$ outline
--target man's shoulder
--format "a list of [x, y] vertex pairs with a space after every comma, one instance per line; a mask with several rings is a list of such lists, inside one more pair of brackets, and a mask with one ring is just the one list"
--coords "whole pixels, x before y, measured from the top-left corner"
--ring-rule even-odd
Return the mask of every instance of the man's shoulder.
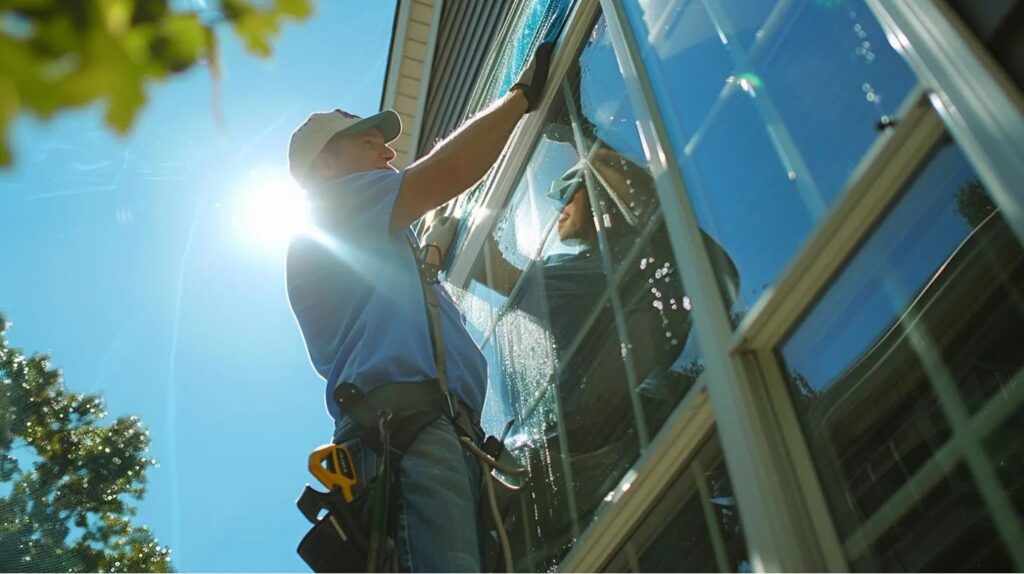
[[403, 173], [390, 170], [374, 170], [349, 175], [327, 183], [318, 189], [310, 204], [314, 214], [323, 214], [328, 211], [335, 217], [344, 218], [352, 213], [348, 209], [365, 209], [380, 203], [387, 203], [390, 197], [392, 202], [400, 189]]
[[297, 235], [291, 239], [288, 245], [285, 256], [285, 264], [286, 272], [291, 272], [295, 270], [296, 266], [301, 264], [310, 254], [312, 249], [315, 247], [315, 243], [310, 238], [303, 235]]
[[404, 172], [390, 169], [378, 169], [374, 170], [351, 174], [327, 184], [338, 190], [352, 190], [363, 189], [381, 186], [396, 185], [400, 183]]

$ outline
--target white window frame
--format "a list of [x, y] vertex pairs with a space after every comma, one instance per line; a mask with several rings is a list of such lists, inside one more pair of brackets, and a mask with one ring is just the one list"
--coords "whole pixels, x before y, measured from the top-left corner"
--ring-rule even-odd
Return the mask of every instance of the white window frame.
[[[705, 386], [707, 375], [702, 375], [675, 409], [658, 434], [610, 496], [610, 503], [603, 506], [560, 566], [561, 571], [599, 571], [643, 518], [662, 492], [683, 469], [715, 426]], [[562, 89], [550, 89], [537, 107], [517, 129], [475, 213], [463, 247], [447, 274], [447, 283], [464, 287], [479, 256], [484, 250], [486, 240], [510, 194], [514, 192], [556, 98], [563, 98]], [[579, 0], [572, 8], [557, 46], [550, 70], [550, 78], [562, 78], [576, 61], [580, 49], [586, 42], [601, 7], [596, 0]]]
[[[694, 327], [705, 348], [707, 386], [740, 509], [752, 562], [756, 570], [849, 569], [845, 557], [864, 549], [864, 535], [841, 545], [791, 402], [774, 350], [881, 217], [947, 130], [957, 140], [1018, 237], [1024, 239], [1021, 193], [1013, 184], [1024, 180], [1024, 122], [1020, 94], [985, 50], [948, 11], [932, 1], [868, 0], [890, 39], [910, 63], [923, 89], [909, 97], [898, 117], [899, 126], [878, 138], [843, 192], [777, 282], [755, 304], [734, 333], [730, 327], [727, 310], [717, 290], [714, 271], [700, 241], [700, 231], [655, 98], [635, 38], [619, 0], [602, 0], [620, 61], [639, 120], [681, 273], [694, 304]], [[955, 434], [950, 447], [966, 460], [1018, 568], [1024, 566], [1024, 549], [1011, 541], [1022, 539], [1020, 522], [978, 441], [1005, 416], [1020, 407], [1020, 396], [1003, 404], [991, 403], [969, 422], [957, 410], [958, 401], [951, 401], [948, 377], [941, 377]], [[902, 490], [909, 492], [935, 480], [945, 456], [936, 458]], [[860, 528], [866, 534], [881, 534], [882, 518]], [[894, 496], [889, 502], [893, 511], [913, 498], [909, 496]], [[932, 366], [937, 371], [942, 367], [933, 357]]]
[[[866, 0], [888, 36], [918, 77], [919, 89], [906, 98], [895, 127], [880, 135], [863, 159], [841, 196], [833, 203], [772, 288], [759, 298], [734, 332], [677, 162], [635, 38], [620, 0], [578, 0], [570, 13], [551, 67], [551, 77], [560, 78], [568, 71], [602, 8], [633, 107], [679, 269], [692, 304], [693, 327], [704, 353], [705, 372], [656, 436], [560, 565], [564, 571], [597, 571], [606, 565], [644, 518], [661, 493], [684, 468], [709, 432], [717, 430], [739, 508], [751, 564], [756, 571], [849, 570], [847, 556], [857, 554], [915, 499], [898, 492], [844, 544], [839, 538], [774, 350], [876, 224], [946, 131], [957, 141], [1019, 239], [1024, 243], [1024, 202], [1016, 182], [1024, 181], [1024, 98], [986, 51], [946, 7], [935, 0]], [[508, 195], [513, 193], [553, 102], [563, 94], [553, 88], [516, 132], [478, 208], [462, 250], [447, 277], [450, 283], [464, 286]], [[970, 450], [1023, 400], [1018, 396], [1006, 407], [987, 406], [970, 421], [954, 420], [954, 437], [900, 491], [925, 489], [942, 477], [948, 461], [966, 458], [1004, 537], [1020, 534], [1020, 520], [1007, 505], [999, 511], [998, 480]], [[1024, 549], [1007, 544], [1019, 569], [1024, 567]]]

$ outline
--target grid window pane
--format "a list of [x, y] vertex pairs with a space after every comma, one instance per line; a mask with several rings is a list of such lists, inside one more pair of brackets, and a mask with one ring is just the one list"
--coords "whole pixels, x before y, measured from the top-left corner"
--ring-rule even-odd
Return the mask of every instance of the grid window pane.
[[555, 567], [682, 398], [688, 393], [704, 368], [698, 345], [691, 332], [690, 303], [679, 276], [633, 114], [604, 20], [599, 18], [574, 64], [556, 88], [560, 97], [548, 112], [544, 126], [518, 182], [498, 214], [459, 298], [475, 336], [492, 362], [482, 424], [496, 435], [512, 420], [505, 443], [532, 476], [513, 511], [511, 534], [517, 569], [541, 570]]
[[852, 561], [851, 566], [857, 570], [890, 572], [894, 571], [913, 572], [1009, 572], [1014, 570], [1009, 556], [987, 512], [969, 472], [962, 464], [921, 497], [917, 503], [878, 538], [868, 553]]
[[915, 83], [914, 75], [891, 47], [867, 6], [859, 0], [797, 1], [790, 0], [634, 0], [625, 4], [657, 97], [700, 225], [726, 249], [738, 269], [738, 276], [714, 258], [723, 294], [737, 321], [775, 279], [842, 190], [869, 147], [879, 137], [878, 124], [894, 114]]
[[[849, 537], [893, 497], [920, 496], [903, 487], [943, 448], [945, 459], [962, 456], [962, 449], [981, 450], [966, 428], [976, 423], [995, 423], [1021, 409], [1018, 381], [1024, 361], [1024, 251], [959, 148], [946, 139], [935, 150], [878, 225], [777, 351], [789, 377], [789, 388], [842, 536]], [[886, 535], [900, 537], [901, 560], [931, 544], [929, 537], [911, 537], [904, 528]], [[975, 527], [949, 518], [947, 526], [951, 534]], [[963, 555], [947, 556], [948, 560], [972, 560], [966, 544]], [[957, 445], [946, 445], [954, 433], [961, 435]], [[931, 563], [922, 556], [914, 569]], [[881, 558], [883, 570], [894, 565]]]

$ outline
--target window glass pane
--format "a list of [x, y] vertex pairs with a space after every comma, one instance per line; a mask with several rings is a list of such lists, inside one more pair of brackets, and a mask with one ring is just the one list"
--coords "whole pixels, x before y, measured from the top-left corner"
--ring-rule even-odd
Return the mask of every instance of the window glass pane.
[[690, 327], [690, 304], [679, 277], [638, 133], [604, 20], [599, 19], [574, 65], [555, 88], [560, 91], [529, 159], [488, 233], [460, 299], [475, 334], [490, 359], [489, 391], [482, 424], [492, 433], [501, 434], [507, 421], [514, 419], [505, 443], [532, 475], [510, 529], [518, 569], [531, 570], [554, 568], [604, 501], [703, 370], [699, 349]]
[[660, 105], [700, 225], [726, 249], [738, 269], [738, 278], [732, 277], [732, 268], [715, 261], [726, 302], [741, 316], [774, 280], [840, 192], [869, 147], [878, 138], [877, 122], [894, 114], [915, 83], [913, 75], [889, 44], [871, 13], [861, 0], [798, 1], [774, 0], [635, 0], [625, 3]]
[[1024, 357], [1024, 251], [957, 146], [948, 140], [939, 145], [887, 214], [781, 346], [779, 354], [789, 375], [790, 389], [842, 534], [849, 535], [907, 482], [950, 437], [949, 409], [980, 417], [996, 401], [1010, 402], [1001, 412], [1010, 413], [1020, 409], [1018, 382]]
[[893, 523], [875, 542], [866, 554], [851, 561], [851, 567], [856, 570], [890, 572], [894, 571], [913, 572], [1013, 572], [1012, 563], [967, 469], [961, 464], [920, 498], [909, 511]]
[[707, 572], [718, 571], [713, 548], [708, 531], [704, 523], [704, 514], [699, 493], [693, 493], [638, 560], [640, 572]]
[[647, 514], [617, 554], [606, 566], [606, 571], [663, 572], [717, 572], [721, 571], [748, 572], [752, 570], [748, 557], [739, 514], [736, 506], [717, 435], [713, 434], [683, 471], [659, 497], [659, 502]]

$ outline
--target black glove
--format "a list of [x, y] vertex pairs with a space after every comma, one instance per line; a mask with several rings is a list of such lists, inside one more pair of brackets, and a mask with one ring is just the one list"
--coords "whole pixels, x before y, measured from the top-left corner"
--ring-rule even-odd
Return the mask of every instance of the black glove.
[[527, 112], [533, 111], [539, 103], [547, 81], [551, 56], [554, 49], [554, 42], [544, 42], [537, 47], [529, 64], [523, 71], [515, 84], [510, 88], [510, 92], [517, 89], [521, 89], [528, 102]]

